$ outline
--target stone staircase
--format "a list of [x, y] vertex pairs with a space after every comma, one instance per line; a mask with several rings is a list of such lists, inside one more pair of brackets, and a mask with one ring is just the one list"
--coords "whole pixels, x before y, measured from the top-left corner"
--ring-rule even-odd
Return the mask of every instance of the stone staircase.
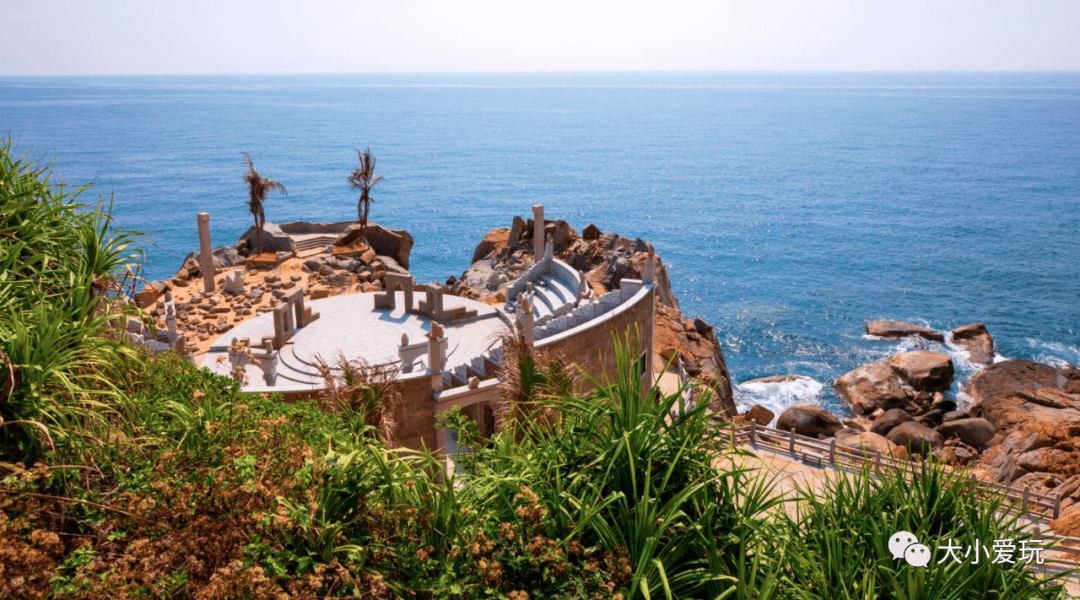
[[340, 237], [338, 235], [326, 234], [310, 234], [308, 235], [298, 235], [292, 236], [295, 241], [295, 246], [297, 253], [302, 252], [331, 245]]

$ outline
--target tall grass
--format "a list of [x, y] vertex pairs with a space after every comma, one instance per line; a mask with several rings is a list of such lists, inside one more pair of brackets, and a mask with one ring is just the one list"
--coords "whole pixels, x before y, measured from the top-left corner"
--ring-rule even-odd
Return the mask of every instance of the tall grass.
[[[6, 381], [0, 401], [0, 447], [30, 463], [46, 448], [60, 447], [73, 452], [80, 443], [107, 436], [105, 425], [121, 400], [114, 381], [134, 356], [133, 349], [119, 341], [112, 326], [137, 313], [116, 295], [133, 282], [132, 272], [138, 268], [142, 252], [132, 247], [136, 233], [113, 229], [108, 207], [100, 201], [90, 207], [77, 201], [87, 188], [68, 189], [62, 184], [52, 184], [48, 170], [11, 154], [12, 142], [0, 140], [0, 378]], [[79, 443], [72, 442], [73, 435], [82, 438]]]

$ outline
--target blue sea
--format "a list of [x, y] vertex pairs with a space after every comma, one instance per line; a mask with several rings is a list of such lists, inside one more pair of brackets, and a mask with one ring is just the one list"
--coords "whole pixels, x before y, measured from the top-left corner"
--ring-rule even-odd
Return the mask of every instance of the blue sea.
[[1003, 358], [1027, 358], [1058, 365], [1080, 362], [1080, 73], [1009, 73], [889, 74], [864, 73], [591, 74], [436, 74], [424, 75], [0, 78], [0, 132], [10, 133], [20, 150], [52, 163], [69, 184], [95, 183], [90, 197], [113, 197], [117, 224], [147, 233], [147, 279], [170, 277], [197, 243], [196, 212], [209, 211], [214, 244], [232, 244], [249, 225], [241, 153], [249, 152], [259, 172], [286, 185], [288, 197], [272, 196], [265, 207], [270, 221], [355, 219], [356, 196], [344, 180], [357, 161], [354, 149], [371, 148], [384, 181], [375, 189], [372, 220], [413, 233], [412, 270], [419, 281], [442, 280], [467, 268], [475, 245], [485, 233], [544, 202], [549, 218], [564, 218], [580, 231], [587, 224], [653, 243], [667, 265], [683, 311], [715, 324], [736, 384], [760, 376], [798, 374], [812, 379], [785, 386], [736, 388], [743, 404], [759, 400], [777, 409], [796, 400], [812, 400], [844, 412], [830, 385], [839, 375], [860, 364], [906, 348], [927, 347], [953, 354], [963, 380], [975, 370], [956, 349], [939, 344], [869, 340], [863, 335], [865, 321], [882, 318], [909, 320], [946, 330], [973, 321], [985, 321]]

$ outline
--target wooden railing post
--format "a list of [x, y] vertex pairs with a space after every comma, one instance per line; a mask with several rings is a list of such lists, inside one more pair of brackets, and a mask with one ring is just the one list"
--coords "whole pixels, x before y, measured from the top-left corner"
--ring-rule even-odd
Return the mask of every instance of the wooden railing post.
[[[750, 427], [750, 431], [749, 435], [750, 445], [753, 446], [756, 440], [756, 420], [751, 418]], [[1060, 494], [1059, 496], [1059, 504], [1060, 502]]]
[[837, 461], [836, 456], [836, 451], [837, 443], [835, 437], [832, 437], [830, 443], [830, 461], [835, 465]]
[[789, 451], [793, 456], [795, 453], [795, 432], [793, 427], [789, 431]]
[[1056, 496], [1054, 503], [1053, 510], [1053, 519], [1056, 520], [1060, 518], [1060, 513], [1062, 501], [1062, 494], [1059, 492]]
[[1021, 503], [1021, 511], [1027, 511], [1029, 502], [1029, 495], [1030, 485], [1024, 485]]

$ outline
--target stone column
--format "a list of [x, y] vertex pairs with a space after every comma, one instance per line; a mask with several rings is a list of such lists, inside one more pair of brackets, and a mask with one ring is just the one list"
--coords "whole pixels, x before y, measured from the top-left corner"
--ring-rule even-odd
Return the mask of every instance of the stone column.
[[533, 312], [533, 308], [529, 296], [525, 295], [519, 306], [521, 325], [523, 329], [523, 333], [528, 347], [533, 348], [535, 341], [535, 322]]
[[534, 262], [539, 262], [542, 258], [545, 247], [545, 232], [544, 207], [541, 203], [532, 207], [534, 218]]
[[655, 256], [651, 251], [647, 256], [643, 271], [643, 283], [646, 285], [651, 285], [655, 283]]
[[213, 261], [209, 224], [210, 217], [209, 213], [203, 212], [199, 212], [197, 216], [200, 245], [200, 268], [202, 272], [204, 281], [204, 287], [206, 292], [211, 292], [215, 291], [215, 271]]

